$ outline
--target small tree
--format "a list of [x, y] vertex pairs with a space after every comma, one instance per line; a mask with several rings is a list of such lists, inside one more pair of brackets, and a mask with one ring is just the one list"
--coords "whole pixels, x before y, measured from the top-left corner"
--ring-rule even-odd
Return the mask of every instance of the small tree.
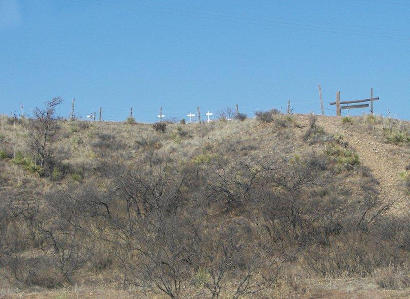
[[34, 113], [34, 119], [29, 123], [30, 137], [30, 147], [34, 155], [35, 160], [38, 165], [45, 170], [45, 172], [49, 174], [52, 170], [54, 165], [53, 152], [51, 148], [51, 145], [58, 130], [58, 127], [55, 116], [55, 108], [62, 103], [62, 98], [56, 97], [46, 103], [45, 109], [35, 108]]

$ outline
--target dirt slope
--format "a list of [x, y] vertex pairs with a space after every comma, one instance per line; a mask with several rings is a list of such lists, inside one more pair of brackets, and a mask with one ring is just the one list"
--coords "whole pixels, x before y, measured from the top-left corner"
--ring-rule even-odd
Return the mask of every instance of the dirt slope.
[[379, 183], [379, 188], [380, 196], [387, 202], [394, 201], [394, 204], [390, 212], [396, 215], [401, 215], [408, 214], [410, 209], [410, 200], [401, 187], [402, 183], [400, 175], [406, 168], [410, 161], [410, 154], [408, 150], [399, 146], [391, 144], [387, 144], [378, 140], [373, 136], [364, 131], [357, 130], [348, 125], [342, 125], [342, 117], [334, 117], [318, 116], [318, 124], [324, 128], [328, 133], [342, 135], [344, 139], [359, 155], [361, 163], [369, 168]]

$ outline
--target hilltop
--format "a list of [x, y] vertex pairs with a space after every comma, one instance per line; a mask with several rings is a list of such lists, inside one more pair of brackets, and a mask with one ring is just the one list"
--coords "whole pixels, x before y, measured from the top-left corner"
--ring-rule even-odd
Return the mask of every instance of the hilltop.
[[156, 124], [93, 122], [58, 120], [53, 117], [35, 120], [1, 117], [0, 137], [0, 294], [15, 296], [25, 290], [36, 297], [64, 293], [98, 298], [103, 293], [110, 297], [157, 296], [184, 297], [315, 296], [319, 297], [370, 296], [409, 296], [410, 208], [410, 122], [376, 116], [338, 117], [303, 115], [284, 115], [273, 110], [257, 114], [255, 119], [220, 120], [201, 124], [162, 123]]

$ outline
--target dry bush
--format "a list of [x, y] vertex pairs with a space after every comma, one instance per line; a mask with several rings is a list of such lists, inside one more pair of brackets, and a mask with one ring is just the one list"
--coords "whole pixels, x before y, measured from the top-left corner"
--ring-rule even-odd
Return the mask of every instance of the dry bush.
[[117, 139], [116, 135], [111, 134], [101, 133], [97, 133], [96, 136], [96, 140], [91, 143], [91, 148], [92, 146], [93, 151], [97, 153], [99, 157], [103, 158], [111, 154], [112, 153], [117, 152], [121, 149], [123, 149], [126, 147], [122, 141]]
[[[190, 125], [179, 129], [178, 125], [169, 125], [169, 133], [154, 134], [150, 126], [111, 128], [107, 133], [104, 123], [91, 146], [100, 157], [95, 163], [80, 161], [68, 165], [83, 177], [82, 184], [68, 180], [58, 184], [47, 181], [47, 192], [35, 185], [30, 185], [23, 179], [19, 187], [0, 189], [0, 267], [7, 269], [16, 285], [22, 288], [29, 286], [57, 287], [79, 282], [80, 275], [92, 281], [108, 281], [118, 287], [143, 289], [171, 297], [248, 297], [252, 296], [271, 297], [275, 290], [284, 286], [293, 294], [305, 291], [304, 279], [308, 276], [340, 277], [372, 276], [380, 269], [392, 266], [400, 278], [408, 258], [410, 238], [406, 219], [399, 220], [382, 216], [389, 206], [381, 204], [376, 183], [370, 172], [355, 163], [355, 155], [341, 139], [325, 134], [312, 119], [304, 141], [290, 136], [295, 122], [283, 116], [272, 116], [272, 126], [260, 126], [252, 120]], [[14, 177], [7, 177], [7, 172], [0, 172], [0, 185], [13, 184]], [[129, 160], [121, 159], [124, 144], [134, 140], [135, 144], [129, 147]], [[58, 159], [64, 156], [65, 147], [60, 150], [53, 144], [54, 157]], [[303, 268], [303, 274], [287, 273], [287, 269]], [[273, 139], [268, 141], [262, 137], [272, 133], [272, 127], [276, 131]], [[289, 139], [285, 139], [279, 132], [289, 132]], [[309, 149], [308, 143], [315, 143], [314, 152]], [[90, 144], [78, 144], [80, 151]], [[0, 168], [11, 161], [0, 161]], [[339, 167], [345, 162], [352, 167]], [[70, 161], [78, 156], [74, 151]]]
[[400, 268], [392, 266], [388, 266], [388, 267], [377, 270], [374, 275], [376, 283], [382, 288], [396, 290], [405, 289], [410, 287], [410, 276], [408, 268]]
[[323, 143], [329, 140], [330, 136], [326, 134], [323, 128], [317, 125], [317, 118], [314, 114], [309, 117], [309, 125], [308, 129], [304, 135], [302, 139], [310, 144]]
[[27, 258], [16, 255], [11, 255], [3, 260], [2, 265], [7, 271], [7, 279], [11, 282], [23, 288], [37, 286], [47, 288], [55, 288], [62, 287], [64, 283], [64, 279], [59, 272], [55, 270], [54, 263], [46, 257], [39, 257]]
[[136, 125], [137, 123], [134, 117], [131, 116], [127, 118], [125, 122], [127, 124], [132, 125]]
[[330, 277], [334, 278], [347, 276], [350, 277], [358, 276], [365, 277], [372, 274], [376, 269], [387, 266], [390, 264], [395, 264], [400, 255], [396, 248], [390, 244], [377, 242], [372, 235], [361, 232], [354, 232], [332, 236], [328, 246], [315, 246], [309, 251], [305, 253], [304, 260], [309, 268], [318, 274], [324, 277]]
[[247, 115], [243, 113], [239, 113], [235, 115], [235, 119], [242, 121], [246, 120], [247, 119]]
[[235, 117], [236, 113], [236, 111], [232, 108], [230, 107], [228, 107], [223, 110], [217, 113], [217, 118], [222, 121], [231, 120]]
[[47, 102], [45, 109], [36, 108], [34, 111], [34, 119], [30, 120], [26, 125], [30, 135], [29, 142], [29, 146], [32, 153], [35, 164], [39, 166], [42, 170], [41, 174], [48, 176], [52, 173], [54, 166], [58, 163], [55, 159], [52, 145], [55, 141], [57, 137], [57, 133], [60, 128], [55, 115], [55, 108], [62, 103], [62, 98], [54, 98]]
[[263, 111], [259, 111], [255, 113], [257, 120], [267, 123], [273, 122], [275, 120], [275, 116], [281, 114], [281, 112], [280, 111], [276, 109], [272, 109], [272, 110], [261, 112]]
[[167, 126], [168, 125], [164, 122], [159, 122], [154, 124], [153, 123], [153, 127], [156, 132], [158, 132], [165, 133]]

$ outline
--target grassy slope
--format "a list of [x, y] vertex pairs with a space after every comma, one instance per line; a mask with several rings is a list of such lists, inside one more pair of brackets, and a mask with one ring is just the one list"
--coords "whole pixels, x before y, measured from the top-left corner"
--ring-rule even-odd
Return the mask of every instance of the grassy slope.
[[[57, 186], [61, 189], [79, 179], [84, 183], [94, 180], [103, 187], [108, 179], [100, 175], [98, 168], [101, 161], [122, 161], [130, 167], [141, 159], [146, 159], [147, 152], [171, 161], [200, 161], [210, 159], [214, 155], [221, 155], [229, 159], [248, 159], [269, 160], [279, 152], [289, 159], [293, 159], [316, 152], [323, 153], [327, 145], [322, 142], [308, 142], [302, 139], [309, 127], [309, 115], [296, 115], [289, 119], [284, 116], [280, 122], [265, 124], [252, 119], [241, 122], [219, 122], [203, 125], [194, 124], [186, 125], [171, 124], [164, 134], [155, 132], [150, 125], [144, 124], [130, 125], [118, 123], [93, 123], [89, 125], [61, 122], [61, 137], [56, 145], [58, 155], [64, 158], [63, 162], [71, 166], [74, 173], [66, 176], [60, 180], [52, 181], [41, 178], [6, 159], [0, 160], [0, 192], [11, 192], [21, 185], [39, 194]], [[341, 173], [338, 178], [340, 183], [353, 192], [351, 196], [361, 196], [364, 191], [357, 188], [356, 183], [365, 180], [367, 184], [375, 187], [385, 202], [394, 202], [391, 212], [398, 216], [409, 213], [409, 198], [403, 185], [403, 176], [409, 163], [410, 149], [408, 141], [397, 144], [386, 143], [386, 134], [382, 128], [387, 126], [382, 121], [371, 121], [361, 118], [353, 118], [347, 122], [335, 117], [318, 117], [318, 123], [325, 131], [334, 135], [341, 135], [348, 148], [357, 153], [361, 164], [370, 170], [370, 175], [363, 176], [362, 170]], [[368, 282], [351, 286], [348, 281], [339, 283], [326, 283], [318, 280], [310, 285], [308, 293], [326, 297], [342, 297], [346, 295], [371, 296], [406, 295], [408, 291], [390, 291], [378, 290], [374, 284]], [[2, 144], [6, 151], [10, 151], [11, 144], [16, 143], [17, 149], [23, 153], [27, 151], [24, 140], [28, 132], [17, 124], [16, 129], [3, 118], [1, 128]], [[76, 291], [85, 296], [89, 289], [69, 291], [68, 296], [76, 296]], [[61, 291], [52, 291], [38, 296], [59, 296]], [[408, 130], [410, 124], [403, 121], [404, 130]], [[104, 149], [100, 151], [99, 141]]]

